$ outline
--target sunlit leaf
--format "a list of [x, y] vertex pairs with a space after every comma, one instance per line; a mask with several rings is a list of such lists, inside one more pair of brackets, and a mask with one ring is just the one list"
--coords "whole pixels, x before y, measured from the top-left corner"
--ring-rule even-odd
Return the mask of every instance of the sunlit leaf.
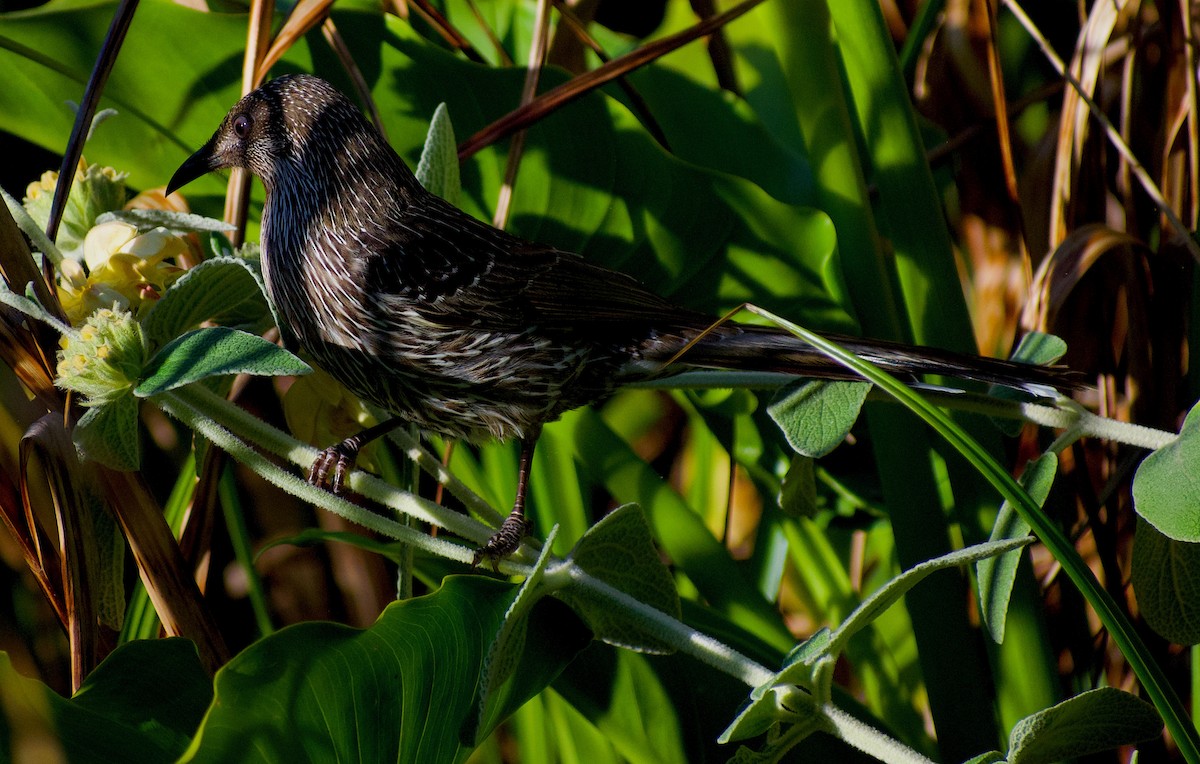
[[135, 390], [136, 395], [146, 397], [182, 386], [208, 377], [243, 373], [257, 375], [299, 375], [311, 372], [311, 367], [286, 350], [256, 335], [222, 327], [214, 327], [190, 332], [171, 342], [151, 358], [147, 366], [145, 377]]

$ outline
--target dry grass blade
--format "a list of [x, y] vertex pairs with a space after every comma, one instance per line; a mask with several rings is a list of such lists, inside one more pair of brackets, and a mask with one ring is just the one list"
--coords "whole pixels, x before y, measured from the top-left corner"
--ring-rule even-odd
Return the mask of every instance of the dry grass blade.
[[1098, 224], [1091, 224], [1073, 231], [1040, 265], [1034, 277], [1021, 319], [1021, 327], [1027, 331], [1052, 332], [1057, 315], [1067, 299], [1090, 269], [1106, 254], [1123, 248], [1144, 246], [1136, 238]]
[[1085, 26], [1081, 30], [1069, 70], [1079, 85], [1064, 92], [1056, 155], [1050, 216], [1050, 244], [1054, 247], [1061, 242], [1070, 228], [1069, 222], [1073, 176], [1081, 160], [1088, 129], [1089, 106], [1086, 97], [1094, 97], [1105, 62], [1105, 50], [1115, 28], [1120, 11], [1128, 1], [1104, 2], [1095, 4], [1088, 16]]
[[1162, 26], [1168, 31], [1169, 42], [1165, 49], [1161, 65], [1164, 71], [1163, 92], [1160, 97], [1162, 105], [1161, 167], [1159, 177], [1164, 196], [1192, 228], [1197, 224], [1197, 173], [1195, 63], [1190, 17], [1192, 4], [1176, 3], [1178, 23], [1170, 24], [1168, 15]]
[[196, 644], [202, 664], [211, 672], [228, 660], [228, 653], [224, 640], [211, 618], [179, 547], [164, 519], [161, 509], [154, 500], [140, 475], [99, 468], [99, 475], [109, 497], [121, 497], [111, 505], [116, 519], [129, 544], [143, 583], [167, 633], [192, 639]]
[[[652, 137], [663, 147], [669, 151], [669, 143], [664, 131], [651, 112], [645, 100], [626, 78], [617, 78], [617, 84], [627, 96], [631, 105]], [[588, 33], [584, 24], [565, 0], [553, 0], [554, 5], [567, 29], [596, 55], [604, 65], [609, 63], [611, 59], [599, 43]], [[555, 42], [555, 48], [562, 44], [563, 36], [559, 35]], [[550, 60], [554, 63], [562, 63], [555, 60], [553, 49]]]
[[[996, 38], [998, 25], [995, 6], [993, 0], [983, 0], [988, 23], [987, 52], [988, 71], [992, 97], [992, 104], [995, 112], [1001, 161], [1003, 168], [1007, 194], [1012, 202], [1018, 215], [1020, 215], [1020, 202], [1017, 178], [1013, 158], [1008, 107], [1001, 63]], [[1029, 263], [1028, 250], [1021, 238], [1022, 256], [1028, 272]]]
[[410, 8], [425, 20], [452, 48], [462, 51], [469, 59], [478, 63], [482, 63], [483, 59], [465, 36], [458, 32], [445, 16], [426, 0], [412, 0], [408, 3], [401, 0], [393, 0], [398, 17], [408, 19], [410, 15], [406, 12]]
[[[100, 544], [113, 541], [111, 520], [107, 523], [108, 539], [102, 539], [98, 530], [102, 524], [94, 513], [105, 513], [96, 493], [91, 469], [78, 458], [69, 433], [59, 416], [47, 414], [32, 425], [21, 443], [21, 466], [22, 496], [28, 520], [33, 524], [35, 514], [29, 502], [28, 484], [34, 460], [40, 465], [49, 488], [57, 527], [61, 582], [62, 609], [70, 645], [72, 687], [76, 690], [113, 645], [112, 638], [119, 626], [112, 616], [120, 617], [120, 613], [106, 613], [100, 605], [106, 586], [103, 578], [115, 571], [106, 570], [100, 555]], [[53, 553], [53, 549], [42, 549], [43, 564], [48, 565], [47, 554]]]
[[[274, 8], [274, 0], [257, 0], [250, 4], [246, 49], [243, 57], [242, 78], [242, 94], [247, 94], [256, 88], [259, 83], [259, 62], [264, 57], [270, 37], [270, 31]], [[235, 247], [243, 242], [245, 223], [249, 204], [250, 176], [243, 168], [233, 168], [226, 190], [225, 206], [223, 216], [225, 220], [237, 228], [228, 235]]]
[[[507, 51], [489, 24], [487, 23], [474, 0], [467, 0], [468, 5], [475, 19], [487, 38], [499, 62], [504, 66], [512, 66], [513, 62]], [[554, 0], [561, 13], [562, 7], [558, 0]]]
[[[717, 28], [709, 35], [707, 43], [709, 58], [716, 76], [718, 85], [722, 90], [741, 95], [733, 63], [735, 58], [731, 48], [721, 29]], [[706, 19], [716, 16], [717, 12], [714, 0], [691, 0], [691, 5], [695, 13], [702, 19]]]
[[482, 148], [531, 125], [570, 102], [697, 39], [713, 33], [760, 4], [764, 0], [746, 0], [722, 14], [709, 18], [683, 31], [648, 44], [548, 91], [531, 102], [507, 114], [475, 134], [459, 147], [459, 161], [467, 159]]
[[363, 74], [353, 58], [351, 51], [331, 18], [326, 18], [322, 25], [322, 33], [350, 78], [352, 83], [362, 102], [366, 105], [374, 125], [386, 139], [387, 137], [386, 129], [377, 105], [371, 95], [370, 88]]
[[[48, 410], [61, 412], [64, 408], [63, 395], [54, 385], [54, 357], [58, 336], [52, 329], [39, 323], [31, 323], [25, 316], [6, 306], [0, 306], [0, 359], [12, 369], [22, 383]], [[23, 294], [26, 285], [32, 284], [35, 296], [44, 307], [62, 321], [66, 321], [56, 294], [47, 286], [36, 266], [28, 246], [7, 208], [0, 204], [0, 275], [12, 291]]]
[[61, 567], [56, 551], [41, 525], [34, 517], [24, 481], [18, 487], [7, 472], [0, 472], [0, 517], [20, 546], [27, 566], [50, 605], [65, 628], [67, 623], [66, 607], [61, 576]]
[[1195, 261], [1200, 262], [1200, 246], [1191, 235], [1190, 231], [1166, 201], [1157, 185], [1101, 108], [1085, 91], [1084, 87], [1075, 76], [1068, 71], [1047, 40], [1032, 22], [1016, 0], [1002, 0], [1042, 51], [1044, 56], [1069, 83], [1087, 105], [1091, 113], [1104, 127], [1109, 141], [1130, 167], [1143, 189], [1157, 206], [1184, 247]]
[[302, 39], [305, 34], [323, 22], [328, 15], [332, 5], [332, 0], [300, 0], [289, 15], [268, 49], [255, 64], [254, 87], [262, 83], [270, 69], [294, 44]]

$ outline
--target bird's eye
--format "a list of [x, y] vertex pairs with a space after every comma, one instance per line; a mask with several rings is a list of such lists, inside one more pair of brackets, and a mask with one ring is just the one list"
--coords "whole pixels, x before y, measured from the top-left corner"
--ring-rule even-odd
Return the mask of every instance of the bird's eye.
[[248, 137], [250, 133], [252, 125], [252, 120], [250, 116], [245, 114], [241, 114], [236, 117], [233, 123], [233, 130], [238, 137], [244, 139]]

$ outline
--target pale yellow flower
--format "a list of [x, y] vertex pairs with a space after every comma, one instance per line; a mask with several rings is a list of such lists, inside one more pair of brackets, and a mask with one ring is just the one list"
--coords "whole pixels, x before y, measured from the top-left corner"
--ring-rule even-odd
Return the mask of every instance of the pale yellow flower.
[[73, 260], [64, 260], [60, 267], [62, 275], [59, 286], [59, 296], [65, 310], [72, 323], [78, 324], [97, 309], [119, 307], [141, 317], [183, 271], [167, 258], [175, 258], [186, 250], [185, 242], [164, 228], [157, 228], [140, 235], [132, 225], [114, 221], [94, 226], [87, 234], [83, 243], [83, 258], [89, 272]]
[[[360, 400], [338, 382], [318, 367], [314, 367], [314, 372], [298, 378], [288, 389], [283, 399], [284, 418], [295, 436], [320, 449], [338, 443], [377, 422]], [[359, 467], [370, 470], [376, 469], [375, 457], [378, 440], [364, 447], [357, 461]]]

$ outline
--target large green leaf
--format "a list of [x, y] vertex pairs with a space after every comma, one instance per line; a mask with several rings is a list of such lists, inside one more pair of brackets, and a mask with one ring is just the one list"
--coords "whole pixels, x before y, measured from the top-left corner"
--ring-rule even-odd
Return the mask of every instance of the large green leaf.
[[[586, 533], [571, 553], [571, 560], [591, 576], [676, 619], [681, 617], [680, 599], [673, 580], [655, 549], [645, 515], [637, 505], [629, 504], [618, 508], [603, 518]], [[656, 638], [644, 634], [637, 620], [610, 602], [600, 599], [588, 589], [572, 586], [560, 592], [559, 597], [572, 606], [591, 627], [597, 638], [614, 645], [645, 652], [670, 652], [672, 648]]]
[[1157, 633], [1175, 644], [1194, 645], [1200, 642], [1200, 599], [1197, 595], [1197, 588], [1200, 583], [1200, 544], [1170, 539], [1147, 522], [1138, 522], [1135, 532], [1131, 566], [1131, 583], [1136, 593], [1139, 608], [1146, 621]]
[[[253, 644], [218, 672], [215, 682], [215, 699], [185, 759], [189, 761], [412, 761], [451, 762], [465, 760], [472, 746], [462, 739], [464, 722], [475, 713], [474, 695], [483, 675], [485, 657], [517, 592], [514, 587], [481, 577], [455, 575], [431, 595], [390, 605], [371, 628], [360, 630], [332, 623], [306, 623], [286, 628]], [[588, 639], [586, 631], [562, 604], [548, 598], [533, 607], [526, 632], [525, 655], [513, 674], [514, 689], [502, 695], [505, 704], [500, 719], [550, 683]]]
[[19, 751], [18, 740], [43, 743], [56, 741], [67, 761], [117, 761], [138, 762], [171, 761], [180, 755], [186, 748], [212, 697], [211, 685], [190, 642], [180, 639], [136, 641], [118, 648], [96, 668], [72, 698], [65, 699], [40, 682], [19, 675], [6, 653], [0, 653], [0, 696], [3, 700], [4, 715], [0, 715], [1, 736]]

